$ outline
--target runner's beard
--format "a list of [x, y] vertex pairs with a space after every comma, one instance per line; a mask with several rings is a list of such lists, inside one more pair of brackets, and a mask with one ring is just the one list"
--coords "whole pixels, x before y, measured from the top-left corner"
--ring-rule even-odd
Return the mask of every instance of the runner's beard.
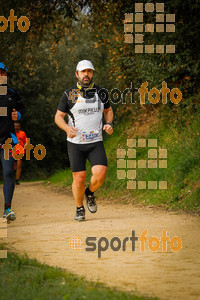
[[83, 86], [87, 87], [88, 85], [89, 87], [93, 80], [93, 76], [86, 84], [84, 81], [84, 79], [80, 80], [80, 82], [79, 83]]

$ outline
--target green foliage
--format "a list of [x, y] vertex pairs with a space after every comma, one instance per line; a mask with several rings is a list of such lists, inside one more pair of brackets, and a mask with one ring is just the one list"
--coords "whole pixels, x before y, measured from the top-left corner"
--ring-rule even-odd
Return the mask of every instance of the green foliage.
[[[134, 13], [135, 9], [135, 2], [131, 1], [117, 1], [96, 2], [93, 0], [89, 1], [90, 11], [90, 23], [93, 29], [94, 34], [94, 38], [98, 39], [98, 45], [104, 44], [108, 51], [110, 60], [109, 69], [110, 76], [116, 80], [119, 88], [130, 85], [130, 82], [134, 82], [136, 87], [140, 85], [143, 81], [148, 81], [150, 86], [159, 86], [164, 79], [169, 85], [169, 87], [179, 87], [184, 93], [184, 98], [188, 94], [195, 93], [199, 87], [199, 46], [198, 35], [200, 24], [198, 13], [199, 4], [198, 1], [176, 0], [172, 2], [168, 0], [165, 3], [165, 13], [175, 14], [176, 26], [175, 33], [144, 33], [144, 44], [176, 44], [176, 54], [134, 54], [134, 45], [124, 43], [124, 31], [123, 22], [125, 13]], [[144, 23], [155, 23], [155, 13], [146, 13]], [[144, 4], [153, 1], [142, 1]], [[102, 20], [102, 14], [106, 17]]]
[[[32, 154], [31, 161], [25, 161], [22, 171], [22, 178], [46, 178], [57, 170], [69, 167], [66, 143], [66, 134], [59, 129], [54, 122], [54, 117], [59, 100], [64, 90], [72, 86], [77, 81], [74, 73], [77, 62], [83, 58], [93, 60], [95, 67], [95, 82], [109, 90], [117, 88], [122, 91], [133, 83], [133, 88], [139, 88], [144, 81], [148, 81], [148, 90], [155, 86], [159, 90], [164, 79], [170, 89], [176, 87], [180, 89], [183, 95], [183, 99], [177, 107], [168, 102], [163, 111], [161, 104], [153, 106], [148, 104], [144, 109], [138, 104], [139, 95], [136, 91], [135, 98], [137, 103], [122, 105], [122, 103], [112, 105], [115, 113], [115, 123], [116, 133], [106, 142], [113, 151], [108, 154], [112, 159], [115, 147], [125, 142], [127, 135], [121, 133], [127, 120], [131, 126], [135, 126], [135, 121], [139, 115], [143, 115], [144, 120], [151, 110], [159, 111], [160, 127], [170, 121], [170, 126], [158, 132], [159, 138], [164, 140], [172, 139], [171, 132], [178, 132], [187, 142], [179, 145], [190, 155], [184, 161], [175, 143], [173, 150], [179, 162], [178, 171], [180, 182], [185, 176], [186, 172], [190, 172], [193, 165], [197, 163], [189, 153], [191, 151], [195, 157], [198, 145], [194, 143], [193, 148], [188, 147], [192, 143], [190, 128], [194, 125], [193, 119], [199, 108], [199, 65], [198, 34], [200, 22], [198, 14], [198, 0], [185, 0], [165, 1], [165, 13], [176, 13], [176, 29], [175, 33], [152, 34], [146, 33], [144, 37], [145, 43], [162, 44], [176, 43], [176, 54], [134, 54], [134, 45], [124, 43], [124, 14], [134, 12], [135, 2], [130, 0], [124, 1], [97, 1], [93, 0], [75, 1], [54, 0], [48, 1], [9, 1], [1, 1], [0, 15], [9, 16], [10, 9], [14, 9], [15, 13], [18, 17], [25, 15], [30, 19], [31, 27], [26, 33], [21, 33], [15, 28], [15, 33], [10, 33], [8, 28], [4, 33], [0, 33], [1, 39], [0, 47], [1, 59], [8, 67], [10, 73], [8, 84], [19, 90], [25, 103], [26, 111], [22, 125], [33, 145], [41, 144], [45, 146], [47, 153], [46, 157], [41, 161], [37, 161]], [[110, 177], [105, 184], [106, 188], [111, 186], [111, 182], [118, 187], [125, 187], [125, 183], [114, 180]], [[155, 15], [148, 13], [145, 17], [145, 22], [155, 23]], [[173, 195], [177, 195], [181, 191], [178, 182]], [[111, 161], [109, 166], [111, 173], [114, 174], [115, 166]], [[181, 126], [182, 122], [187, 124], [187, 130]], [[195, 175], [190, 180], [196, 181]], [[172, 196], [172, 203], [177, 196]], [[126, 124], [130, 132], [130, 125]], [[153, 2], [150, 0], [141, 2]], [[157, 173], [151, 173], [150, 177]]]
[[135, 295], [113, 290], [106, 287], [101, 284], [94, 283], [86, 281], [84, 279], [63, 271], [59, 268], [55, 268], [39, 263], [35, 260], [31, 260], [26, 256], [21, 257], [15, 254], [8, 253], [8, 258], [0, 260], [0, 300], [15, 298], [19, 300], [30, 299], [30, 300], [49, 299], [47, 300], [54, 299], [100, 299], [134, 299], [132, 300], [141, 299], [151, 299], [140, 296], [135, 296]]
[[68, 170], [59, 170], [55, 172], [56, 173], [52, 175], [52, 176], [48, 178], [48, 182], [50, 182], [52, 184], [56, 184], [58, 186], [63, 187], [70, 186], [72, 182], [72, 173], [70, 169], [66, 169]]

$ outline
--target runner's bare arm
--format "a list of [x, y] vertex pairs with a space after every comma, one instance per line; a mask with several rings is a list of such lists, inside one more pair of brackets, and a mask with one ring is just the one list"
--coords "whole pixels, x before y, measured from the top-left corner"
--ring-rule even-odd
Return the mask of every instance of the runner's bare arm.
[[65, 131], [67, 135], [71, 138], [72, 138], [77, 135], [76, 134], [77, 129], [73, 127], [71, 127], [66, 123], [64, 117], [65, 119], [66, 113], [63, 112], [59, 110], [57, 110], [55, 117], [55, 122], [58, 126], [59, 127], [64, 131]]
[[[113, 111], [111, 105], [108, 109], [104, 109], [104, 116], [106, 123], [112, 123], [113, 119]], [[103, 128], [103, 131], [104, 129], [107, 133], [111, 135], [113, 132], [113, 127], [111, 125], [107, 124], [105, 124]]]

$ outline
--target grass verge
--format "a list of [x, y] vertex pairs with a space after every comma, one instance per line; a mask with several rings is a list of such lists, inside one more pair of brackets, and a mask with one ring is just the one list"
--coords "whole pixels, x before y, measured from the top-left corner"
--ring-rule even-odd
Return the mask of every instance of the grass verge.
[[12, 253], [8, 253], [8, 259], [0, 259], [0, 299], [3, 300], [14, 298], [18, 300], [46, 300], [44, 299], [52, 300], [57, 299], [69, 300], [91, 299], [99, 300], [106, 299], [119, 299], [123, 300], [127, 299], [137, 300], [154, 299], [156, 298], [148, 298], [114, 290], [107, 287], [99, 283], [92, 283], [74, 275], [66, 272], [59, 268], [55, 268], [39, 263], [35, 260], [31, 260], [25, 256], [21, 257]]
[[[158, 122], [154, 122], [153, 117], [151, 126], [146, 126], [146, 129], [140, 130], [144, 125], [148, 123], [149, 115], [149, 111], [145, 114], [141, 114], [138, 118], [132, 117], [130, 114], [120, 122], [120, 126], [116, 126], [113, 136], [105, 136], [104, 143], [108, 158], [108, 167], [107, 176], [103, 186], [97, 191], [97, 195], [109, 199], [117, 199], [121, 202], [139, 202], [147, 205], [152, 204], [168, 208], [185, 210], [200, 214], [200, 183], [199, 179], [200, 155], [200, 116], [199, 109], [193, 109], [189, 108], [184, 114], [181, 107], [172, 108], [170, 107], [165, 107], [160, 109], [156, 117]], [[138, 160], [146, 160], [146, 168], [136, 168], [136, 181], [145, 181], [146, 189], [127, 190], [127, 183], [128, 179], [117, 179], [117, 149], [124, 149], [128, 150], [127, 144], [127, 140], [132, 138], [138, 139], [157, 139], [157, 157], [153, 159], [157, 163], [157, 168], [148, 168], [148, 147], [142, 148], [136, 148], [137, 153], [135, 158], [138, 167]], [[63, 171], [59, 171], [49, 179], [50, 183], [55, 184], [61, 187], [72, 185], [72, 177], [71, 170]], [[167, 149], [167, 168], [159, 168], [159, 148], [163, 149]], [[148, 189], [148, 181], [167, 181], [167, 189]], [[87, 162], [87, 176], [86, 180], [88, 184], [91, 175], [90, 166]], [[126, 175], [129, 170], [126, 164]], [[134, 129], [138, 126], [139, 130]]]

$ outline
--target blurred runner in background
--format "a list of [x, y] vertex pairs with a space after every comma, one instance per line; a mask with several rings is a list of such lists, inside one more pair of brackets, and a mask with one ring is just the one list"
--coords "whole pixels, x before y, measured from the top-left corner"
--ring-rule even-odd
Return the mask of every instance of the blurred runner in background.
[[12, 153], [12, 149], [9, 150], [9, 156], [7, 160], [4, 149], [6, 141], [10, 142], [12, 148], [17, 142], [17, 138], [15, 134], [14, 125], [14, 121], [21, 119], [24, 111], [24, 106], [22, 101], [17, 91], [8, 87], [7, 84], [7, 69], [5, 65], [0, 62], [0, 160], [2, 165], [3, 171], [4, 187], [3, 185], [4, 201], [4, 210], [3, 217], [9, 221], [17, 219], [13, 210], [11, 210], [11, 206], [15, 184], [14, 173], [14, 159]]
[[[20, 130], [21, 128], [20, 122], [18, 121], [17, 120], [14, 124], [15, 131], [17, 138], [18, 144], [17, 142], [16, 149], [16, 154], [18, 154], [25, 153], [24, 144], [25, 146], [27, 137], [25, 132]], [[18, 185], [20, 184], [19, 181], [21, 175], [22, 159], [18, 160], [16, 160], [14, 165], [14, 169], [16, 172], [16, 185]]]

